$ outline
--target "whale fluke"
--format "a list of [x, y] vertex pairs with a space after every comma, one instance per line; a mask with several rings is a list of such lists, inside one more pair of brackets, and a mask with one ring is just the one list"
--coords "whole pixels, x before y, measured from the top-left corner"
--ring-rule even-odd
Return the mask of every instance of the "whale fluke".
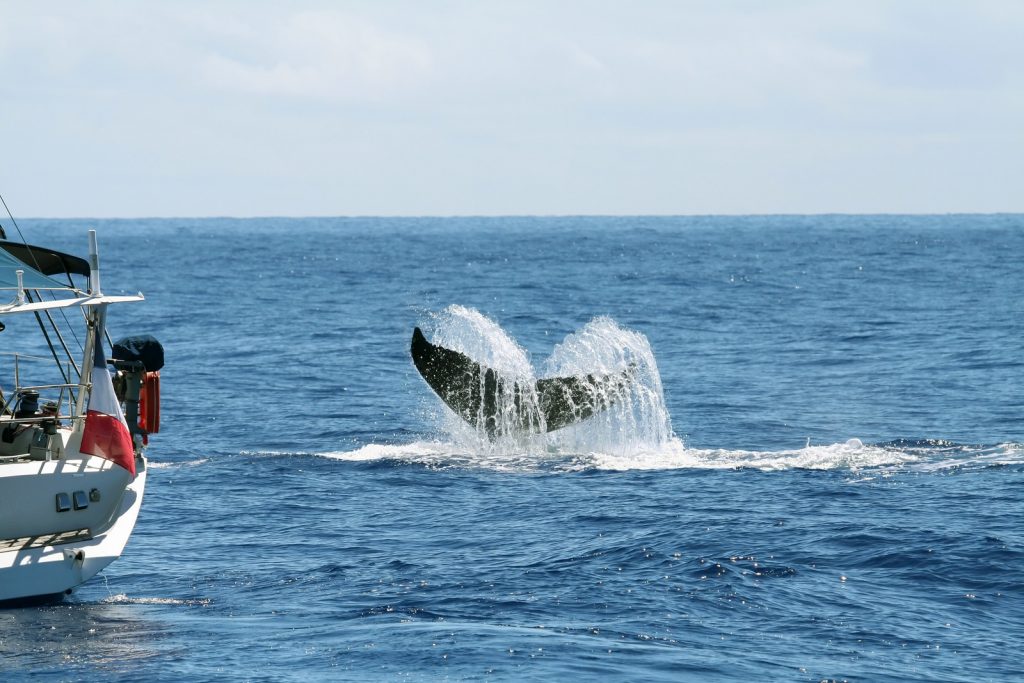
[[536, 404], [544, 418], [545, 431], [553, 431], [581, 421], [610, 406], [633, 375], [633, 366], [618, 374], [574, 376], [540, 379], [532, 386], [524, 387], [514, 379], [503, 377], [496, 371], [474, 361], [464, 354], [429, 342], [417, 326], [413, 332], [410, 350], [414, 364], [427, 383], [454, 412], [476, 428], [483, 428], [491, 439], [497, 436], [500, 428], [498, 396], [511, 395], [514, 427], [522, 431], [537, 431], [540, 427], [531, 416], [529, 408], [532, 403], [531, 390], [536, 393]]

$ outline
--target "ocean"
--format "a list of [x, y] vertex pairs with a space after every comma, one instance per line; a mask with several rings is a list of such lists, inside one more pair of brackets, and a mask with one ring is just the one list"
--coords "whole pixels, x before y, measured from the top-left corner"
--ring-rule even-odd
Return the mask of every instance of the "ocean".
[[[115, 681], [553, 681], [1002, 681], [1023, 679], [1024, 582], [1024, 215], [840, 216], [20, 220], [27, 241], [84, 255], [89, 227], [98, 230], [104, 292], [145, 293], [147, 302], [112, 307], [108, 322], [114, 336], [151, 333], [165, 344], [161, 432], [151, 439], [149, 479], [139, 523], [123, 557], [59, 603], [0, 610], [0, 679]], [[409, 358], [415, 328], [504, 372], [533, 378], [640, 368], [635, 393], [567, 430], [490, 439], [460, 421], [432, 392]]]

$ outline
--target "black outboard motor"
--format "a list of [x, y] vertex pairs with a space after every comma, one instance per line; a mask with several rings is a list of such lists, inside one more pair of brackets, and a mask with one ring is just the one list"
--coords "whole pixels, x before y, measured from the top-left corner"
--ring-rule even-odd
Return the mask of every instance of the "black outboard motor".
[[142, 363], [143, 369], [147, 372], [159, 371], [164, 365], [164, 351], [160, 342], [150, 335], [138, 335], [123, 338], [113, 343], [113, 355], [114, 360], [130, 362], [136, 361]]
[[[148, 433], [158, 431], [159, 399], [159, 387], [158, 372], [164, 365], [164, 351], [160, 342], [150, 335], [137, 335], [120, 339], [113, 344], [111, 364], [118, 370], [118, 395], [124, 404], [126, 421], [133, 436], [140, 435], [145, 439]], [[147, 398], [147, 410], [149, 420], [140, 425], [139, 412], [140, 393], [145, 385], [149, 391]], [[155, 393], [148, 388], [153, 384], [151, 378], [156, 375]]]

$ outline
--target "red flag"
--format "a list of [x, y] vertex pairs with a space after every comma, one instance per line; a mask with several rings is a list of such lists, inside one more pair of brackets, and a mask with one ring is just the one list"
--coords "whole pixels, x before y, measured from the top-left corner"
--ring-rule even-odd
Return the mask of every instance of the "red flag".
[[135, 475], [135, 457], [132, 439], [114, 390], [103, 352], [101, 339], [97, 338], [96, 349], [91, 377], [92, 382], [81, 446], [81, 452], [110, 460]]

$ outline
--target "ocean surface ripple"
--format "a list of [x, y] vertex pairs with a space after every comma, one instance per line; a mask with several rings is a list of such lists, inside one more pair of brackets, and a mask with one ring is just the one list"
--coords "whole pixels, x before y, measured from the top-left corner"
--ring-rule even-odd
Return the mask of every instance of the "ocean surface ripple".
[[[153, 333], [166, 346], [162, 431], [152, 439], [150, 476], [140, 522], [123, 558], [59, 603], [0, 610], [0, 675], [5, 680], [567, 680], [1006, 681], [1020, 677], [1019, 644], [1024, 636], [1024, 494], [1024, 216], [679, 217], [675, 218], [21, 220], [29, 241], [82, 253], [86, 228], [98, 228], [106, 293], [145, 291], [147, 302], [110, 311], [116, 333]], [[415, 371], [407, 349], [414, 325], [525, 377], [610, 369], [624, 361], [644, 364], [644, 392], [621, 402], [622, 411], [534, 440], [489, 443], [455, 420]]]

